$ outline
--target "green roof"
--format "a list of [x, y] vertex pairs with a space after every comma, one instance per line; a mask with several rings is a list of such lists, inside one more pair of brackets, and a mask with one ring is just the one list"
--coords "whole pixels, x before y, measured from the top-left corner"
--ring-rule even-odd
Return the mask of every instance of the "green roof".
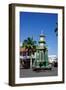
[[45, 37], [45, 35], [41, 34], [40, 33], [40, 37]]

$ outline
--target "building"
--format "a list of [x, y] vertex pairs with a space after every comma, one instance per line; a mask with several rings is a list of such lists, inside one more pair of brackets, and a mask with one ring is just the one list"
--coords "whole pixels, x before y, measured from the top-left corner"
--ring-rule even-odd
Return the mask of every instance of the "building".
[[58, 60], [56, 55], [49, 55], [48, 57], [49, 63], [57, 62], [57, 60]]
[[31, 57], [28, 52], [28, 49], [27, 49], [23, 47], [21, 47], [20, 50], [20, 67], [23, 68], [32, 68], [33, 61], [35, 60], [35, 55], [31, 55]]
[[35, 57], [36, 57], [34, 61], [33, 66], [35, 68], [49, 68], [48, 55], [48, 49], [46, 45], [45, 37], [43, 33], [40, 34], [39, 44], [36, 49]]

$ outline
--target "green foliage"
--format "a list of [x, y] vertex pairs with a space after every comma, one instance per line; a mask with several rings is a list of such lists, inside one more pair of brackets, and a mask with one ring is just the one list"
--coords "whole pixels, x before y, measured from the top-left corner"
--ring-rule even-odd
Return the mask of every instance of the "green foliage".
[[23, 43], [22, 47], [23, 47], [27, 49], [28, 49], [28, 53], [30, 54], [35, 52], [36, 50], [36, 41], [33, 40], [33, 36], [32, 38], [28, 37], [27, 39], [23, 41]]
[[56, 26], [54, 31], [55, 31], [57, 37], [58, 35], [58, 23], [56, 23]]

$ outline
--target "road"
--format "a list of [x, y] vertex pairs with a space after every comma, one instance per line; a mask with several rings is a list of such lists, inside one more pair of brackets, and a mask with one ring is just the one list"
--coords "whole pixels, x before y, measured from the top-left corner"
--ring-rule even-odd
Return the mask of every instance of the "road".
[[44, 76], [42, 77], [47, 76], [57, 76], [58, 72], [58, 68], [52, 67], [52, 70], [46, 70], [38, 72], [34, 71], [31, 69], [20, 69], [20, 78], [21, 78], [24, 77], [22, 78], [27, 77], [39, 77]]

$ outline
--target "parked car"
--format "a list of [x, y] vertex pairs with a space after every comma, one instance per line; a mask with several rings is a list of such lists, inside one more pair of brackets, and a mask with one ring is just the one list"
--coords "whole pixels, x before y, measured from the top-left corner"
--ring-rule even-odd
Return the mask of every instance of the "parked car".
[[56, 61], [57, 62], [53, 62], [53, 66], [56, 67], [58, 67], [58, 62]]

